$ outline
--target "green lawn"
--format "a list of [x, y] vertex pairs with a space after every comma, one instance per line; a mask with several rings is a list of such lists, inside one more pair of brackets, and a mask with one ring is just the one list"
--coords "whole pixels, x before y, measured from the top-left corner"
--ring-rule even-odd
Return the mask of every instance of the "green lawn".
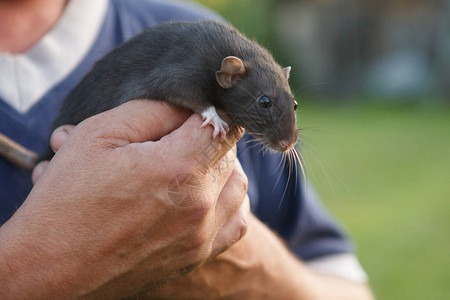
[[307, 172], [327, 206], [344, 224], [356, 242], [358, 254], [363, 265], [369, 274], [371, 284], [378, 299], [448, 299], [450, 292], [450, 110], [446, 107], [393, 106], [385, 103], [371, 104], [319, 104], [303, 103], [299, 112], [299, 124], [304, 145], [303, 152], [306, 157]]

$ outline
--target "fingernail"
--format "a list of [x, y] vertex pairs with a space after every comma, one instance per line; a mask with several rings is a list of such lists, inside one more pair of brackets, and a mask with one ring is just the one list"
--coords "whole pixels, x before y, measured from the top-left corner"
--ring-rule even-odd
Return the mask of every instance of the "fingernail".
[[234, 140], [236, 142], [241, 138], [242, 138], [245, 132], [245, 130], [243, 127], [239, 126], [231, 126], [228, 132], [227, 138]]
[[66, 126], [61, 126], [54, 130], [50, 138], [50, 145], [51, 149], [55, 152], [60, 148], [65, 141], [69, 135], [68, 129], [64, 127]]

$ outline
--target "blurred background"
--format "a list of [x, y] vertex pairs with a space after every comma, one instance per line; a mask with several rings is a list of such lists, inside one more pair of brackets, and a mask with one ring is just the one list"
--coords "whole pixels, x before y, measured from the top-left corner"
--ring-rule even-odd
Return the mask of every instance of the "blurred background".
[[363, 0], [218, 0], [214, 1], [198, 0], [220, 13], [244, 33], [269, 49], [281, 64], [292, 66], [291, 83], [299, 104], [298, 119], [301, 130], [301, 147], [305, 157], [307, 173], [327, 206], [344, 225], [356, 243], [358, 255], [370, 278], [370, 283], [378, 299], [450, 299], [450, 73], [450, 0]]

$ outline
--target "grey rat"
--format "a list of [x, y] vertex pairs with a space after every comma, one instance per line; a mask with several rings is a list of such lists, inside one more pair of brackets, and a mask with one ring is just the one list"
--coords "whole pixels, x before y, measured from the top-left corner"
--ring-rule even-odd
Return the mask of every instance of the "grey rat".
[[213, 137], [225, 134], [228, 126], [217, 114], [216, 109], [224, 110], [233, 123], [245, 128], [267, 147], [282, 152], [290, 149], [295, 145], [298, 135], [294, 110], [297, 106], [288, 83], [290, 67], [281, 68], [266, 49], [245, 37], [230, 25], [214, 21], [207, 20], [196, 22], [182, 22], [166, 23], [150, 28], [116, 48], [96, 63], [92, 69], [68, 95], [54, 124], [54, 128], [64, 124], [76, 124], [91, 116], [112, 108], [133, 99], [144, 98], [161, 100], [193, 111], [200, 114], [205, 122], [203, 126], [210, 124], [214, 127]]

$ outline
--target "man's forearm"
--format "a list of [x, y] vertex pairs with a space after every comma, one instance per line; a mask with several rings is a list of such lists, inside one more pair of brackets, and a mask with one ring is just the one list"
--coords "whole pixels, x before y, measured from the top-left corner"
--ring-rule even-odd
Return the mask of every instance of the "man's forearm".
[[[356, 299], [360, 300], [367, 299], [373, 299], [371, 295], [370, 291], [366, 285], [352, 282], [332, 276], [324, 275], [311, 270], [288, 250], [283, 243], [272, 231], [253, 216], [250, 219], [251, 224], [246, 237], [240, 242], [244, 243], [248, 241], [244, 240], [249, 239], [249, 243], [248, 247], [252, 247], [254, 251], [249, 251], [247, 259], [253, 261], [254, 267], [251, 273], [242, 280], [242, 285], [253, 287], [252, 291], [249, 291], [249, 295], [261, 296], [274, 299], [343, 299], [347, 300]], [[222, 258], [217, 259], [227, 259], [227, 253], [224, 253]]]

